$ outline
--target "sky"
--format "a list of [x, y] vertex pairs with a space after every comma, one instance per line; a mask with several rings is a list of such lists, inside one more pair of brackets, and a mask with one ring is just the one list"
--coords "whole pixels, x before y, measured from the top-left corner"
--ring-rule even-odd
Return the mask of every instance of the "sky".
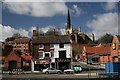
[[118, 7], [118, 2], [28, 2], [4, 2], [8, 0], [4, 0], [3, 3], [0, 3], [0, 9], [2, 16], [2, 23], [0, 23], [0, 31], [2, 35], [1, 37], [0, 35], [0, 41], [4, 41], [7, 37], [11, 37], [14, 33], [20, 33], [22, 36], [31, 37], [32, 33], [32, 30], [37, 28], [35, 27], [37, 27], [45, 32], [50, 28], [56, 28], [60, 29], [61, 33], [64, 34], [65, 34], [65, 30], [67, 19], [67, 13], [69, 8], [70, 13], [72, 26], [74, 29], [78, 29], [79, 25], [81, 28], [81, 32], [83, 32], [89, 35], [93, 33], [95, 34], [95, 39], [97, 39], [101, 36], [107, 33], [114, 35], [118, 34], [118, 12], [119, 14]]

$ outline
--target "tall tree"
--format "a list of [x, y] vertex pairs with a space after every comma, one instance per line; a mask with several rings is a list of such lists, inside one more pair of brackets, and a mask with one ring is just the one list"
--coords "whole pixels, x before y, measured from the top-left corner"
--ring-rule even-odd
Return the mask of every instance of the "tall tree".
[[106, 33], [106, 34], [100, 37], [97, 41], [99, 43], [112, 43], [113, 36], [110, 34]]
[[11, 36], [14, 38], [18, 38], [23, 37], [19, 34], [21, 33], [16, 33]]
[[12, 41], [16, 38], [18, 38], [22, 37], [19, 33], [15, 33], [11, 36], [13, 37], [9, 37], [5, 39], [6, 42], [11, 41]]
[[61, 33], [59, 29], [51, 28], [44, 34], [47, 35], [60, 35]]

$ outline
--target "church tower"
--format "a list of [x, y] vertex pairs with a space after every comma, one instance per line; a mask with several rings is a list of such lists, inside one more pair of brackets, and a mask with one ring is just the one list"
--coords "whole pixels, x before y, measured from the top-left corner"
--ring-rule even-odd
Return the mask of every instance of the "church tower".
[[67, 35], [71, 34], [73, 30], [72, 29], [71, 23], [69, 10], [68, 10], [67, 23], [66, 30], [65, 28], [66, 35]]

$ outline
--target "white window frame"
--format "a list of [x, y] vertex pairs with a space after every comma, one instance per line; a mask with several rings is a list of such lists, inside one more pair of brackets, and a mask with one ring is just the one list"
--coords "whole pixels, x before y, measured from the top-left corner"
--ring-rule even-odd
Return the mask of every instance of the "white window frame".
[[[50, 49], [54, 49], [54, 44], [50, 44]], [[51, 47], [51, 45], [52, 45], [52, 46]]]
[[[43, 59], [44, 57], [44, 51], [39, 51], [39, 59]], [[43, 56], [41, 58], [40, 56], [40, 52], [43, 52]]]
[[[50, 53], [51, 54], [50, 57], [53, 58], [55, 57], [54, 50], [51, 50]], [[52, 53], [53, 51], [53, 55], [52, 57]]]
[[46, 57], [45, 54], [49, 54], [49, 59], [51, 57], [50, 52], [45, 52], [44, 55], [44, 57]]
[[[66, 46], [64, 44], [59, 44], [59, 48], [64, 48]], [[63, 47], [60, 46], [62, 45]]]
[[[39, 45], [39, 49], [44, 49], [44, 44], [40, 44]], [[40, 47], [40, 45], [42, 45], [42, 47]]]

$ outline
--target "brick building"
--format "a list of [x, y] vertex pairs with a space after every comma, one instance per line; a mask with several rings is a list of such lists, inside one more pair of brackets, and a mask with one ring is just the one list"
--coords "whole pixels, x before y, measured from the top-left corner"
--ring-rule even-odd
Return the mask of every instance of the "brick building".
[[1, 55], [0, 56], [5, 56], [10, 52], [12, 51], [13, 47], [13, 46], [3, 43], [5, 42], [0, 42], [0, 47], [1, 53], [0, 51]]
[[111, 53], [111, 62], [118, 62], [118, 60], [120, 57], [119, 58], [120, 53], [119, 55], [120, 51], [119, 52], [120, 48], [120, 36], [114, 36], [113, 40], [112, 40]]
[[[24, 54], [25, 53], [19, 53], [16, 51], [11, 51], [6, 57], [5, 55], [4, 64], [4, 68], [3, 69], [5, 70], [18, 69], [31, 70], [31, 62], [32, 56]], [[26, 66], [26, 64], [27, 64], [27, 65]]]
[[7, 42], [8, 44], [13, 46], [13, 50], [22, 52], [27, 53], [31, 53], [31, 39], [29, 38], [17, 38], [12, 41]]
[[108, 46], [103, 45], [105, 46], [101, 46], [97, 47], [99, 46], [88, 47], [84, 47], [83, 50], [82, 54], [83, 60], [84, 61], [86, 61], [88, 63], [105, 63], [110, 61], [110, 52], [111, 46], [110, 45]]
[[47, 67], [53, 67], [59, 69], [60, 69], [64, 66], [67, 66], [65, 67], [69, 68], [71, 67], [71, 63], [72, 49], [70, 39], [70, 37], [65, 35], [52, 35], [50, 36], [41, 36], [37, 38], [33, 39], [33, 55], [32, 66], [32, 70], [33, 72], [38, 71]]

